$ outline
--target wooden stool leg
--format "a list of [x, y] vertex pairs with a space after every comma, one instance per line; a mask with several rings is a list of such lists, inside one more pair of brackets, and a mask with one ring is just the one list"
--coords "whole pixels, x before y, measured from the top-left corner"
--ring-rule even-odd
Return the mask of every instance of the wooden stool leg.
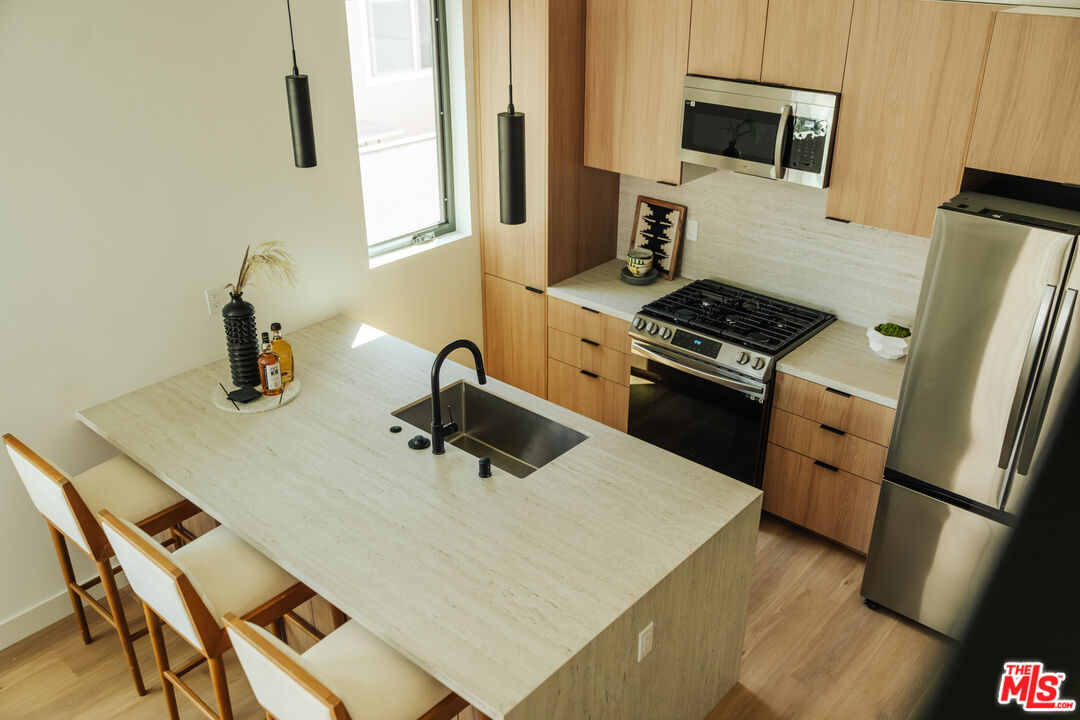
[[208, 658], [208, 664], [213, 684], [214, 691], [218, 706], [220, 720], [233, 720], [233, 716], [223, 659], [219, 656]]
[[110, 560], [106, 559], [97, 563], [99, 573], [113, 619], [114, 624], [128, 663], [138, 695], [143, 696], [146, 692], [137, 656], [134, 649], [128, 624], [122, 602], [118, 592]]
[[92, 641], [88, 626], [84, 607], [81, 598], [71, 589], [76, 583], [65, 536], [49, 523], [49, 528], [63, 576], [66, 584], [66, 588], [73, 606], [75, 616], [79, 626], [84, 644], [89, 645]]
[[288, 643], [285, 618], [283, 617], [275, 620], [273, 624], [275, 634], [280, 641], [288, 645]]
[[149, 606], [144, 601], [143, 606], [149, 633], [155, 656], [161, 683], [167, 706], [170, 720], [179, 720], [179, 715], [174, 688], [164, 675], [169, 668], [169, 662], [160, 620]]
[[336, 607], [331, 605], [331, 618], [334, 629], [340, 628], [347, 620], [345, 613]]

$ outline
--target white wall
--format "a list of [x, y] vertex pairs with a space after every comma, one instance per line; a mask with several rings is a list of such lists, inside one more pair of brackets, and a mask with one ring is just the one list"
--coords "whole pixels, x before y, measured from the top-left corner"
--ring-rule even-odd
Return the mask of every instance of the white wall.
[[[207, 316], [201, 291], [233, 279], [245, 245], [273, 237], [285, 242], [300, 266], [297, 290], [257, 289], [248, 293], [262, 327], [280, 319], [287, 331], [343, 311], [431, 349], [455, 337], [481, 338], [479, 244], [470, 237], [374, 270], [367, 269], [355, 124], [343, 1], [294, 0], [293, 11], [300, 70], [310, 74], [319, 165], [302, 171], [293, 167], [283, 78], [291, 69], [285, 2], [187, 0], [175, 4], [137, 0], [2, 0], [0, 15], [0, 244], [0, 432], [11, 432], [74, 474], [116, 453], [73, 418], [75, 411], [224, 355], [221, 319]], [[5, 455], [0, 467], [0, 648], [70, 612], [47, 533]]]
[[620, 180], [619, 257], [625, 257], [632, 233], [638, 195], [670, 201], [687, 206], [687, 217], [699, 221], [698, 241], [681, 243], [679, 274], [692, 278], [713, 278], [832, 312], [841, 320], [868, 326], [888, 321], [910, 324], [914, 317], [929, 244], [929, 239], [871, 227], [825, 220], [825, 208], [828, 191], [720, 170], [676, 188], [624, 175]]

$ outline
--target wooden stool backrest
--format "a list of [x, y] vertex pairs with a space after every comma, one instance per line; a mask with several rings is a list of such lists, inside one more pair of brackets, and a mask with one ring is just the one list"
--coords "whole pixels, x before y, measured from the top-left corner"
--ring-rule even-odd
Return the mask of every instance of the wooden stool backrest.
[[349, 715], [340, 699], [302, 666], [299, 654], [261, 628], [230, 613], [225, 616], [225, 627], [257, 700], [277, 720], [349, 720]]
[[116, 517], [107, 510], [100, 512], [101, 525], [136, 595], [178, 633], [204, 654], [214, 654], [224, 634], [190, 579], [162, 547], [143, 531], [130, 522]]
[[14, 465], [36, 508], [47, 521], [95, 560], [103, 560], [111, 555], [105, 535], [81, 497], [66, 475], [10, 434], [4, 434], [3, 440]]

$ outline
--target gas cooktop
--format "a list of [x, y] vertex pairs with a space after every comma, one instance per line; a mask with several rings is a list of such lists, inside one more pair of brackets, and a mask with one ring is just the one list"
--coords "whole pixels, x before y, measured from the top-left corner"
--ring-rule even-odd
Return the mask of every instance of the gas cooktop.
[[632, 323], [631, 335], [654, 345], [667, 345], [679, 352], [762, 379], [770, 377], [774, 361], [835, 320], [834, 315], [731, 286], [714, 280], [697, 280], [672, 293], [645, 305]]

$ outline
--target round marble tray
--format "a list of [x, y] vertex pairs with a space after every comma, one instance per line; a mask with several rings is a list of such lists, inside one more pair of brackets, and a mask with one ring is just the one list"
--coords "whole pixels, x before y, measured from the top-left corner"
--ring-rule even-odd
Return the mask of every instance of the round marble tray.
[[[246, 403], [233, 403], [226, 395], [220, 386], [215, 386], [211, 391], [211, 398], [214, 404], [218, 409], [231, 414], [249, 414], [265, 412], [288, 404], [298, 396], [301, 390], [301, 382], [299, 377], [286, 385], [283, 394], [276, 396], [264, 396]], [[226, 388], [230, 387], [226, 383]]]

